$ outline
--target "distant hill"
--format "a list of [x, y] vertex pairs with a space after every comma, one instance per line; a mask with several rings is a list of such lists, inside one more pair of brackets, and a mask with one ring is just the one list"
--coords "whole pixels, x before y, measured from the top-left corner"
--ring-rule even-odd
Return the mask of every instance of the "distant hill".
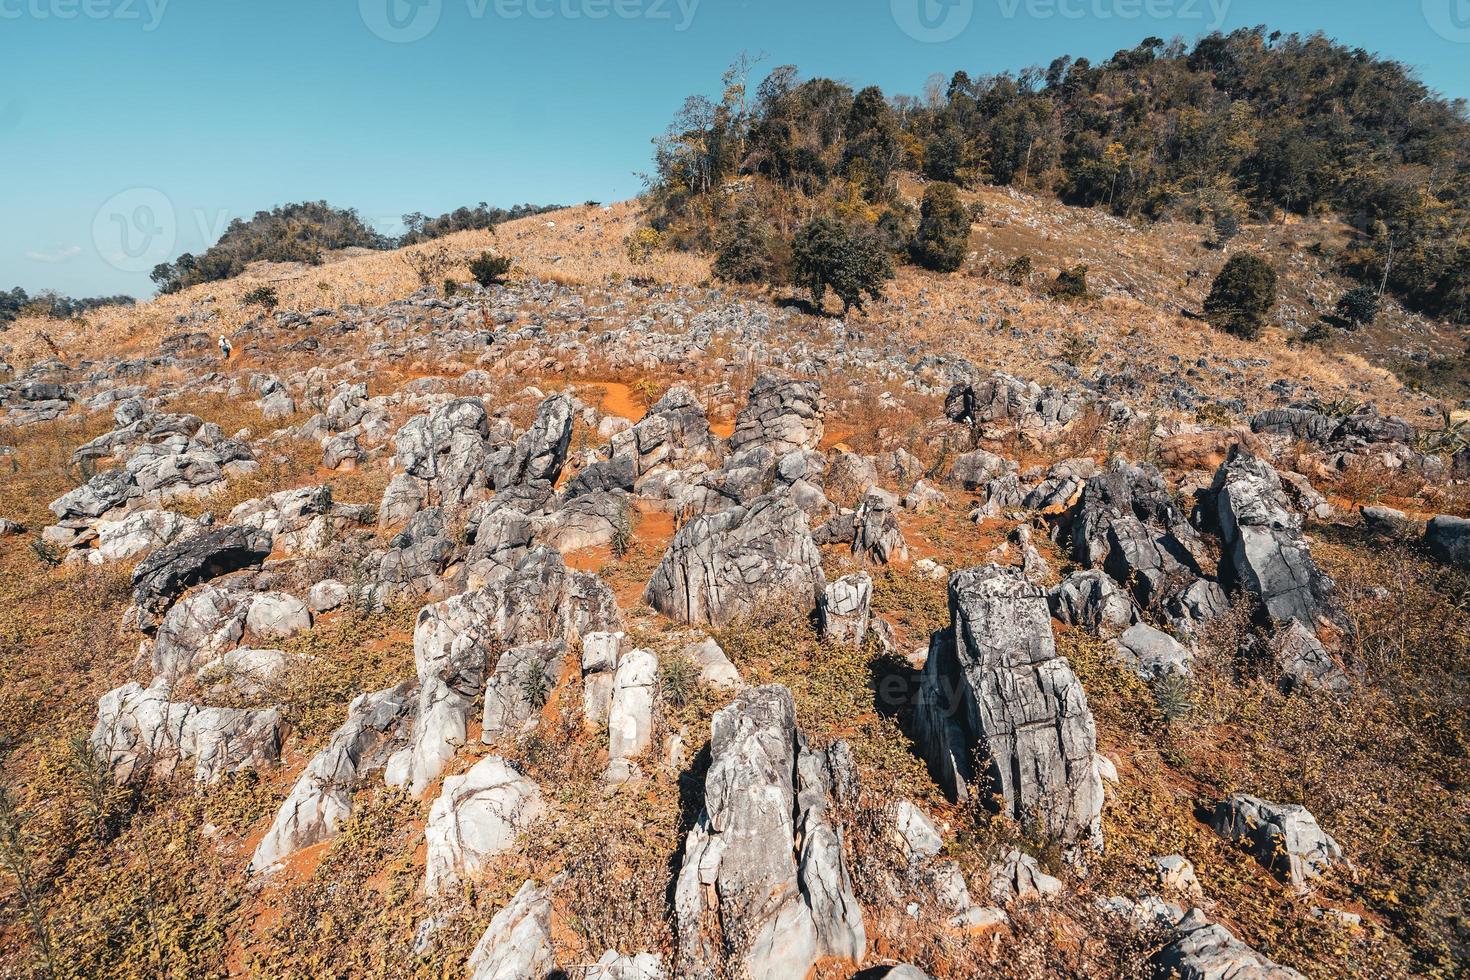
[[1470, 129], [1464, 100], [1442, 99], [1417, 80], [1409, 67], [1315, 36], [1282, 35], [1257, 28], [1207, 36], [1192, 46], [1151, 37], [1098, 65], [1064, 56], [1014, 75], [957, 73], [919, 98], [851, 88], [829, 79], [800, 80], [794, 66], [777, 67], [752, 91], [748, 61], [728, 72], [720, 102], [692, 96], [664, 136], [656, 141], [655, 222], [678, 246], [707, 248], [722, 234], [736, 207], [730, 196], [713, 193], [733, 178], [756, 177], [755, 200], [772, 226], [787, 229], [798, 215], [829, 207], [854, 218], [903, 224], [896, 175], [905, 170], [962, 186], [1007, 185], [1136, 220], [1179, 219], [1213, 223], [1227, 240], [1240, 221], [1336, 213], [1355, 233], [1333, 257], [1340, 269], [1377, 288], [1385, 288], [1419, 311], [1464, 323], [1470, 313]]

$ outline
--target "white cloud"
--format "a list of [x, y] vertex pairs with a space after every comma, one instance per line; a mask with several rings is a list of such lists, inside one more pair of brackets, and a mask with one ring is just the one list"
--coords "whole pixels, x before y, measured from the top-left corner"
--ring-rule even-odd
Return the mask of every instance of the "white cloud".
[[83, 249], [76, 244], [59, 248], [51, 252], [29, 251], [25, 253], [27, 258], [34, 261], [51, 264], [62, 263], [68, 261], [81, 253]]

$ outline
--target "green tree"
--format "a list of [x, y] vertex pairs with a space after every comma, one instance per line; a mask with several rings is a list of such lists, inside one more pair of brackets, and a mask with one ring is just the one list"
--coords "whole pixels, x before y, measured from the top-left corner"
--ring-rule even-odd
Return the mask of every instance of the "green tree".
[[1254, 253], [1242, 252], [1231, 257], [1215, 280], [1204, 304], [1205, 317], [1218, 328], [1249, 340], [1257, 339], [1267, 314], [1275, 306], [1277, 298], [1277, 274], [1270, 264]]
[[971, 224], [969, 212], [961, 200], [957, 188], [949, 183], [933, 183], [926, 188], [921, 209], [920, 223], [912, 246], [912, 254], [915, 261], [926, 268], [941, 272], [953, 272], [961, 267], [967, 254]]
[[894, 276], [891, 260], [877, 232], [872, 229], [851, 227], [835, 217], [820, 215], [811, 219], [798, 231], [793, 246], [793, 280], [809, 291], [815, 304], [820, 307], [829, 288], [843, 301], [843, 313], [848, 313], [854, 306], [861, 312], [865, 295], [873, 299], [881, 298], [885, 283]]
[[713, 265], [713, 276], [722, 281], [741, 284], [772, 283], [777, 277], [777, 264], [769, 234], [763, 226], [753, 208], [745, 207], [738, 212], [718, 240]]
[[1373, 323], [1379, 314], [1380, 301], [1376, 290], [1367, 285], [1355, 287], [1341, 297], [1336, 306], [1336, 316], [1354, 328]]

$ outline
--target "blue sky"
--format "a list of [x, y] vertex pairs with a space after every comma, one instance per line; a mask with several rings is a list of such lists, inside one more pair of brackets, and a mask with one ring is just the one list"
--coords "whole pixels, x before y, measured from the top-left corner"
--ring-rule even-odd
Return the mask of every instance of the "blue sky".
[[432, 0], [0, 0], [0, 288], [54, 289], [75, 295], [152, 293], [147, 271], [155, 260], [208, 247], [229, 219], [289, 201], [318, 199], [356, 208], [383, 231], [394, 231], [403, 212], [439, 213], [469, 203], [612, 201], [637, 194], [655, 136], [690, 92], [716, 93], [721, 70], [742, 50], [766, 54], [765, 67], [794, 62], [804, 72], [916, 94], [934, 72], [1012, 70], [1065, 54], [1100, 59], [1149, 35], [1187, 37], [1261, 23], [1286, 32], [1323, 32], [1416, 67], [1427, 84], [1450, 96], [1470, 96], [1470, 0]]

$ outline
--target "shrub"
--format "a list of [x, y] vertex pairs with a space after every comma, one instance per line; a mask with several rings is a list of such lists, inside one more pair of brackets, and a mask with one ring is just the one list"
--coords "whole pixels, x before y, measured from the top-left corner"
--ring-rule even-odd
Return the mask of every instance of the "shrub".
[[1232, 211], [1227, 210], [1216, 213], [1213, 224], [1215, 236], [1215, 242], [1217, 246], [1222, 246], [1238, 235], [1240, 230], [1240, 224], [1238, 216]]
[[1372, 324], [1379, 314], [1380, 299], [1376, 290], [1369, 286], [1364, 285], [1353, 288], [1341, 297], [1336, 306], [1336, 315], [1352, 328]]
[[969, 213], [960, 198], [957, 188], [947, 183], [933, 183], [926, 189], [921, 209], [920, 223], [912, 247], [913, 258], [921, 266], [938, 272], [953, 272], [961, 267], [967, 254], [971, 221]]
[[751, 284], [776, 281], [777, 267], [769, 236], [761, 226], [753, 210], [743, 208], [735, 217], [717, 243], [713, 267], [714, 278], [730, 283]]
[[272, 286], [264, 285], [251, 290], [244, 294], [241, 301], [245, 305], [254, 305], [259, 306], [269, 311], [274, 309], [278, 306], [279, 300], [277, 292]]
[[795, 283], [808, 289], [815, 304], [820, 307], [829, 288], [843, 300], [845, 314], [855, 306], [862, 311], [864, 295], [874, 299], [881, 298], [885, 283], [894, 277], [891, 261], [874, 229], [854, 229], [833, 216], [815, 216], [799, 230], [793, 245], [793, 276]]
[[1014, 259], [1006, 269], [1003, 277], [1013, 286], [1024, 286], [1030, 281], [1033, 271], [1033, 263], [1030, 256], [1023, 254]]
[[422, 247], [401, 253], [401, 260], [413, 274], [422, 289], [442, 280], [453, 264], [448, 247], [441, 243]]
[[651, 261], [654, 252], [663, 246], [663, 237], [656, 229], [645, 227], [634, 230], [625, 238], [624, 243], [629, 261], [636, 265], [644, 265]]
[[1079, 265], [1071, 269], [1062, 270], [1049, 288], [1050, 295], [1060, 299], [1081, 299], [1087, 296], [1087, 279], [1088, 267], [1084, 265]]
[[689, 704], [697, 690], [699, 681], [699, 671], [691, 660], [683, 654], [676, 654], [664, 659], [660, 671], [660, 691], [662, 699], [673, 708], [681, 708]]
[[469, 270], [474, 279], [483, 287], [487, 288], [505, 281], [512, 267], [512, 261], [509, 257], [497, 256], [487, 251], [482, 253], [470, 263]]
[[1275, 270], [1261, 257], [1252, 253], [1239, 253], [1231, 257], [1215, 280], [1204, 304], [1205, 317], [1216, 327], [1248, 340], [1258, 338], [1266, 316], [1276, 303], [1277, 276]]

